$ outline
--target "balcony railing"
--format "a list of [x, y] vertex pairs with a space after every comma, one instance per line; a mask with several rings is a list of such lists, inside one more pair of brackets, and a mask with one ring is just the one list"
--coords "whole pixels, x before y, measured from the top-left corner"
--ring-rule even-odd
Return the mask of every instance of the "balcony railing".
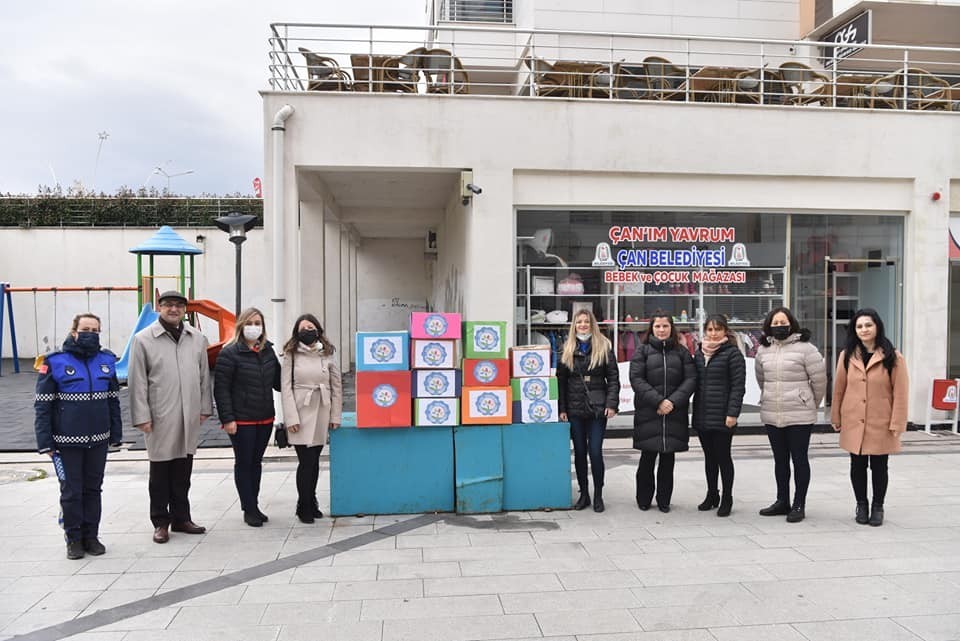
[[960, 112], [960, 48], [863, 45], [853, 55], [833, 59], [834, 43], [821, 42], [516, 29], [453, 25], [418, 27], [278, 23], [271, 25], [269, 61], [271, 89], [282, 91], [398, 93], [460, 96], [491, 95], [530, 98], [704, 102], [744, 105], [774, 105]]

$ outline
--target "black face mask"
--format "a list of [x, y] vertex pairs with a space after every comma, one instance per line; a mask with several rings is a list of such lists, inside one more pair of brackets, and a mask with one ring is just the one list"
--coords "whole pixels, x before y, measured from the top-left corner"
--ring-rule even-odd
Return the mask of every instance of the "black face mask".
[[298, 340], [302, 343], [306, 345], [311, 345], [317, 341], [319, 337], [318, 331], [315, 329], [307, 329], [305, 330], [300, 330], [298, 333]]
[[82, 331], [77, 333], [76, 342], [77, 346], [81, 348], [85, 353], [94, 353], [100, 350], [100, 338], [99, 333]]
[[770, 328], [770, 335], [774, 338], [778, 340], [784, 340], [790, 336], [791, 332], [791, 326], [774, 326]]

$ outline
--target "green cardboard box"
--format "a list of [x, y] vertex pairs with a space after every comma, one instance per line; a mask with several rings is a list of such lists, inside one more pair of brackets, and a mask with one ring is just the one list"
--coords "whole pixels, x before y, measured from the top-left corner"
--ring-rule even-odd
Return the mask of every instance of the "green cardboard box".
[[506, 359], [508, 352], [506, 336], [507, 321], [465, 321], [464, 326], [463, 339], [463, 354], [465, 358], [477, 359], [481, 358], [492, 359]]
[[558, 379], [555, 377], [523, 377], [523, 378], [511, 378], [512, 394], [513, 401], [558, 400]]

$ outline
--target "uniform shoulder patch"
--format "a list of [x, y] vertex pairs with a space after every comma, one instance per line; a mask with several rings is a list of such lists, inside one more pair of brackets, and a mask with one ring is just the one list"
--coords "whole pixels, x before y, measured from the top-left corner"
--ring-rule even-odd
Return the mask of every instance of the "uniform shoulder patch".
[[49, 369], [46, 360], [47, 355], [38, 355], [35, 359], [33, 366], [34, 370], [42, 374], [46, 374]]

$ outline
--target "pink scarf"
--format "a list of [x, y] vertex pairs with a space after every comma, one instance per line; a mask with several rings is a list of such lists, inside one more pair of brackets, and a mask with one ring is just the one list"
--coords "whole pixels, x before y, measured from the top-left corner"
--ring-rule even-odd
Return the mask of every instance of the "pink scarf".
[[707, 363], [710, 359], [722, 345], [728, 342], [729, 338], [728, 336], [724, 336], [720, 341], [712, 341], [704, 340], [701, 344], [701, 349]]

